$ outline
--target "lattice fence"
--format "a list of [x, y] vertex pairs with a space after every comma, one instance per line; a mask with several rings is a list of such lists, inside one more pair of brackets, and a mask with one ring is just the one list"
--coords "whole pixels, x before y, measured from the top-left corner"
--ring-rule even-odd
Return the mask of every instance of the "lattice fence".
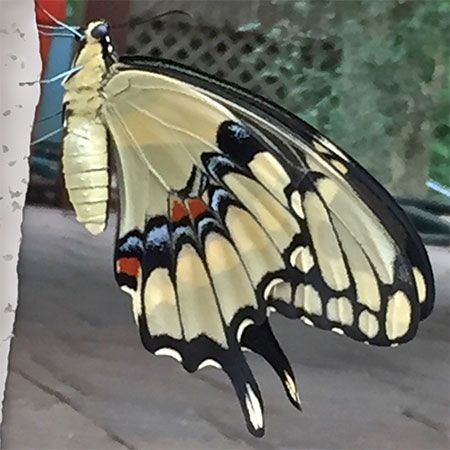
[[[287, 95], [289, 82], [281, 76], [275, 76], [263, 73], [271, 59], [279, 55], [280, 51], [276, 43], [268, 39], [261, 33], [253, 31], [237, 31], [226, 25], [220, 29], [207, 26], [198, 25], [187, 22], [157, 21], [151, 24], [131, 26], [128, 37], [128, 46], [127, 53], [144, 55], [172, 60], [189, 66], [234, 83], [283, 103]], [[257, 49], [258, 53], [250, 64], [250, 57]]]
[[[317, 40], [305, 37], [301, 49], [293, 49], [288, 45], [279, 46], [275, 39], [264, 34], [263, 30], [239, 31], [226, 24], [220, 28], [202, 25], [187, 21], [157, 21], [143, 25], [133, 25], [132, 20], [129, 32], [127, 53], [169, 59], [237, 84], [254, 92], [265, 96], [299, 114], [314, 106], [319, 99], [294, 94], [302, 89], [302, 78], [308, 69], [316, 68], [325, 69], [338, 66], [340, 55], [332, 43], [326, 40]], [[294, 59], [306, 70], [301, 75], [284, 64]]]

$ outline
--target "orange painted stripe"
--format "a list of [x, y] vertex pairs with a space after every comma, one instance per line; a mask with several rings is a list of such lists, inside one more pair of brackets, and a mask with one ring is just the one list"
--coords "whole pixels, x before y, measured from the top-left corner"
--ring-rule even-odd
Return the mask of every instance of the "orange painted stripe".
[[[66, 0], [35, 0], [44, 9], [61, 21], [65, 21], [66, 17]], [[40, 51], [44, 67], [41, 73], [45, 73], [45, 69], [47, 65], [47, 60], [50, 49], [51, 41], [51, 37], [39, 34], [40, 46]], [[39, 8], [36, 8], [36, 19], [38, 24], [58, 26], [57, 24]], [[57, 40], [62, 38], [56, 37]]]
[[174, 200], [172, 204], [172, 210], [171, 214], [172, 216], [172, 220], [176, 222], [179, 221], [188, 216], [188, 212], [184, 205], [181, 201], [177, 200]]
[[191, 198], [187, 200], [188, 204], [189, 210], [193, 219], [195, 219], [206, 211], [208, 210], [208, 205], [200, 198]]
[[141, 269], [140, 261], [135, 257], [122, 257], [117, 260], [117, 273], [124, 273], [130, 276], [137, 278], [138, 274]]

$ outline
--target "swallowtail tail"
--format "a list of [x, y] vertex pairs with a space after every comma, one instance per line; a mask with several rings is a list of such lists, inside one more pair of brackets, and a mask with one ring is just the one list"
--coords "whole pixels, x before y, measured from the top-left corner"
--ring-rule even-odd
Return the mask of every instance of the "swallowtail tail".
[[114, 157], [119, 172], [120, 215], [115, 252], [115, 275], [119, 286], [131, 296], [135, 318], [144, 347], [153, 354], [173, 356], [189, 373], [209, 365], [222, 368], [233, 384], [250, 432], [259, 437], [264, 433], [263, 404], [260, 391], [242, 351], [246, 348], [264, 357], [275, 370], [292, 405], [301, 408], [294, 374], [269, 325], [268, 313], [275, 310], [289, 318], [299, 318], [316, 327], [337, 332], [356, 340], [379, 346], [395, 346], [413, 339], [420, 321], [430, 315], [434, 299], [433, 277], [426, 251], [415, 229], [392, 197], [351, 157], [309, 125], [277, 105], [237, 87], [172, 62], [144, 57], [118, 57], [112, 45], [107, 22], [97, 21], [87, 27], [83, 44], [73, 64], [80, 69], [64, 82], [66, 123], [63, 153], [65, 184], [79, 220], [95, 235], [104, 229], [107, 216], [109, 184], [109, 157]]

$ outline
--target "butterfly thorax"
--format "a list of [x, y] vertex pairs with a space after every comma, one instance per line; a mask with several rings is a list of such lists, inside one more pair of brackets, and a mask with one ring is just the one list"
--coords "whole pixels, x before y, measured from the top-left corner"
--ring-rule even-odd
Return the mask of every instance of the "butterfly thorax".
[[[65, 91], [64, 100], [66, 107], [66, 111], [86, 115], [92, 118], [96, 117], [101, 106], [101, 96], [98, 95], [103, 80], [107, 73], [107, 68], [103, 54], [103, 47], [100, 41], [87, 37], [85, 44], [74, 61], [74, 67], [80, 67], [79, 71], [67, 80], [64, 84]], [[68, 119], [70, 119], [70, 114], [68, 114]]]

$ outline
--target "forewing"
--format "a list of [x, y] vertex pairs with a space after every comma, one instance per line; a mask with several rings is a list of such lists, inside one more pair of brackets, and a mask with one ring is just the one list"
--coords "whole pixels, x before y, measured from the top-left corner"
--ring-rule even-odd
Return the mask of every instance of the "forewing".
[[[356, 339], [379, 345], [389, 345], [408, 341], [416, 333], [418, 322], [431, 312], [434, 299], [433, 278], [427, 254], [417, 233], [401, 209], [388, 193], [357, 163], [334, 144], [304, 122], [280, 108], [243, 90], [180, 66], [163, 62], [130, 58], [125, 63], [173, 77], [182, 81], [229, 109], [238, 120], [222, 124], [217, 137], [218, 148], [247, 176], [232, 170], [221, 172], [219, 179], [246, 207], [267, 233], [283, 258], [286, 268], [278, 280], [273, 280], [270, 303], [286, 315], [301, 315], [307, 323], [346, 334]], [[286, 211], [295, 219], [296, 225], [286, 218]]]

